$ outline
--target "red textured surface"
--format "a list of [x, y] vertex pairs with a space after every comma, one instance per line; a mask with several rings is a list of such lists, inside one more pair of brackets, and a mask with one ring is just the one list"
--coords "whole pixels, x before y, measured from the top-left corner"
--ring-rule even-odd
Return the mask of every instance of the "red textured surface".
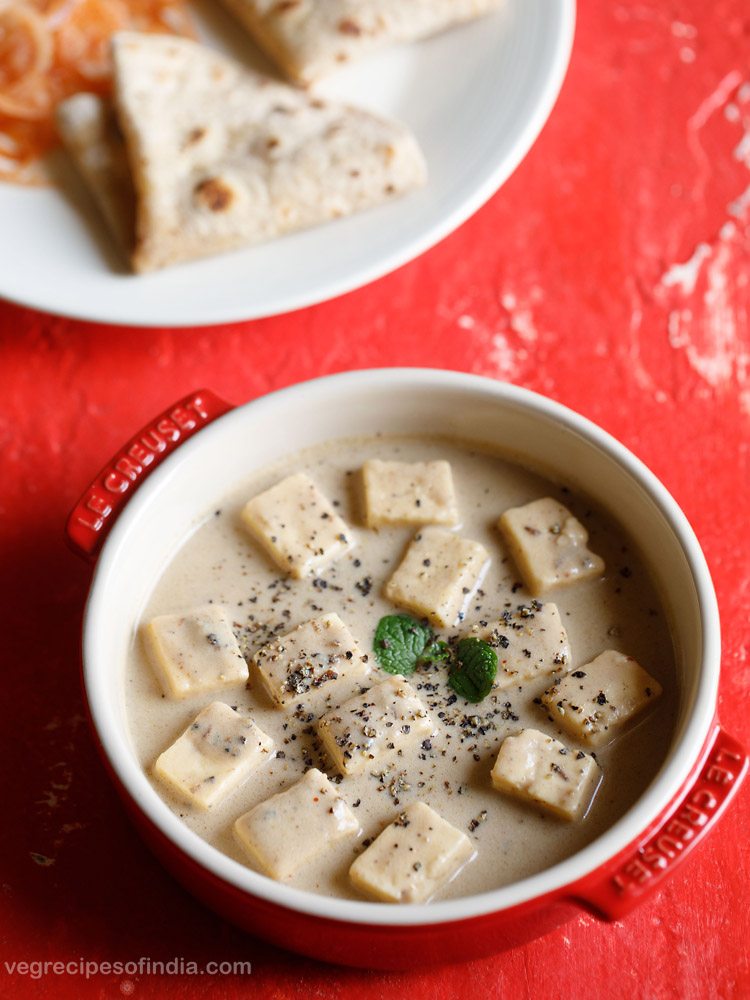
[[[106, 458], [151, 416], [200, 383], [237, 402], [303, 378], [353, 367], [399, 364], [458, 368], [524, 384], [569, 404], [618, 436], [660, 475], [694, 524], [715, 577], [723, 618], [725, 651], [720, 710], [726, 730], [748, 743], [750, 556], [748, 517], [750, 402], [750, 11], [746, 0], [630, 0], [620, 3], [583, 2], [572, 66], [558, 106], [532, 153], [502, 191], [459, 232], [403, 270], [343, 299], [283, 318], [194, 332], [128, 331], [59, 320], [0, 305], [0, 511], [2, 515], [3, 701], [0, 849], [0, 962], [34, 959], [252, 959], [252, 977], [23, 977], [0, 970], [0, 995], [10, 997], [162, 996], [399, 997], [407, 990], [417, 1000], [459, 996], [701, 1000], [750, 997], [748, 878], [750, 796], [747, 785], [716, 832], [654, 897], [622, 923], [606, 925], [585, 914], [542, 940], [491, 959], [438, 972], [372, 975], [317, 966], [248, 939], [194, 902], [160, 869], [129, 827], [98, 762], [83, 721], [77, 677], [78, 627], [90, 570], [65, 548], [62, 529], [69, 507]], [[693, 258], [694, 268], [673, 268]]]

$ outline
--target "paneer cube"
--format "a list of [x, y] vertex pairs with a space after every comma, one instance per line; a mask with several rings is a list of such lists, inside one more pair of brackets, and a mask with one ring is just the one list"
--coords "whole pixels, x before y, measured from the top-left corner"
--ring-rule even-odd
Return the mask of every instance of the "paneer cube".
[[373, 459], [365, 462], [362, 469], [365, 523], [371, 528], [387, 525], [457, 524], [458, 512], [450, 464], [446, 461], [407, 463]]
[[593, 757], [581, 751], [570, 750], [559, 741], [537, 730], [525, 729], [516, 736], [507, 737], [502, 744], [492, 771], [492, 784], [498, 790], [539, 805], [561, 818], [573, 820], [583, 817], [587, 812], [601, 779], [601, 772]]
[[208, 809], [224, 799], [249, 777], [250, 773], [270, 759], [274, 741], [249, 719], [222, 702], [213, 702], [203, 709], [180, 737], [158, 757], [153, 769], [154, 775], [180, 797], [201, 809]]
[[249, 675], [247, 664], [241, 652], [227, 611], [219, 605], [210, 604], [180, 615], [165, 615], [154, 618], [144, 629], [144, 641], [149, 658], [166, 695], [179, 698], [246, 682]]
[[546, 706], [553, 721], [584, 744], [596, 747], [609, 743], [627, 722], [658, 698], [662, 691], [661, 685], [640, 666], [635, 659], [613, 650], [607, 650], [588, 663], [569, 673], [542, 695], [542, 703]]
[[556, 605], [549, 602], [543, 603], [533, 600], [527, 605], [520, 605], [514, 611], [506, 610], [498, 621], [487, 629], [479, 629], [477, 633], [495, 649], [498, 659], [498, 668], [494, 688], [504, 689], [514, 685], [522, 685], [541, 677], [563, 672], [570, 663], [571, 653], [568, 637]]
[[243, 509], [241, 517], [245, 527], [281, 569], [298, 579], [321, 571], [352, 548], [354, 544], [352, 532], [311, 478], [302, 472], [287, 478], [250, 500]]
[[483, 546], [477, 542], [463, 538], [443, 528], [429, 527], [420, 530], [409, 545], [402, 561], [385, 586], [385, 596], [398, 606], [425, 617], [439, 626], [451, 627], [463, 619], [468, 605], [489, 566], [489, 556]]
[[236, 821], [234, 827], [236, 839], [246, 853], [263, 871], [276, 880], [289, 879], [297, 871], [340, 840], [357, 835], [361, 831], [358, 820], [327, 776], [317, 769], [311, 769], [296, 783], [288, 789], [260, 803]]
[[520, 507], [506, 510], [497, 524], [529, 592], [536, 595], [570, 583], [601, 575], [606, 567], [603, 560], [587, 548], [588, 532], [566, 507], [552, 498], [542, 498]]
[[414, 689], [402, 677], [391, 677], [327, 713], [316, 724], [317, 731], [326, 751], [341, 774], [346, 775], [360, 774], [370, 765], [380, 766], [384, 761], [432, 735], [436, 727]]
[[348, 683], [359, 678], [365, 680], [369, 674], [368, 655], [363, 652], [349, 630], [336, 613], [329, 613], [306, 622], [287, 635], [275, 638], [255, 653], [252, 661], [253, 671], [272, 700], [281, 707], [301, 699], [332, 692], [343, 683]]
[[377, 900], [394, 903], [424, 903], [457, 875], [459, 871], [476, 853], [468, 837], [445, 820], [423, 802], [415, 802], [407, 807], [352, 864], [349, 873], [353, 885], [364, 894]]

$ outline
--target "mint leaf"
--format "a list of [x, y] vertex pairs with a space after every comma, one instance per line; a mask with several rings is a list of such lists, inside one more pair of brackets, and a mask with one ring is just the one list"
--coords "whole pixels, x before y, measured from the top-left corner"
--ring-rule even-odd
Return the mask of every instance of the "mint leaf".
[[379, 666], [388, 673], [407, 676], [413, 673], [428, 644], [432, 639], [432, 634], [429, 628], [407, 615], [390, 615], [382, 618], [378, 624], [374, 639], [374, 650]]
[[497, 670], [497, 655], [486, 641], [476, 638], [464, 638], [457, 645], [457, 661], [450, 674], [449, 683], [453, 690], [470, 702], [477, 703], [483, 700], [491, 691]]

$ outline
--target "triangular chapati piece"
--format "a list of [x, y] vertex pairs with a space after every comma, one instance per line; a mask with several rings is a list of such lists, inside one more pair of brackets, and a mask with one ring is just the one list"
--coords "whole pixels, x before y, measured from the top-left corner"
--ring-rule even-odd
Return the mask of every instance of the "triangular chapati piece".
[[129, 157], [136, 202], [136, 238], [131, 262], [137, 271], [146, 271], [260, 242], [376, 206], [422, 184], [426, 177], [424, 160], [414, 137], [405, 127], [360, 110], [322, 100], [244, 68], [229, 59], [191, 41], [170, 36], [122, 33], [113, 37], [115, 107]]
[[414, 41], [436, 33], [456, 24], [481, 16], [504, 5], [507, 0], [223, 0], [224, 4], [242, 21], [256, 40], [290, 77], [302, 83], [309, 83], [377, 48], [391, 43]]
[[76, 94], [57, 106], [58, 128], [66, 146], [116, 238], [137, 271], [147, 271], [252, 244], [373, 207], [425, 183], [425, 160], [407, 128], [360, 110], [321, 100], [244, 68], [196, 43], [168, 36], [127, 33], [114, 37], [115, 102], [89, 93]]

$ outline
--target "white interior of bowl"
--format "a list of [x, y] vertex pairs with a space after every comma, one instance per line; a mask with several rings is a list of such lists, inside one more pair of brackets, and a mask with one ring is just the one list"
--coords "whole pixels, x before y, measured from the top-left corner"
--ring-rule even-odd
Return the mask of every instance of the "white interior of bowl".
[[[332, 918], [372, 924], [422, 924], [459, 919], [502, 909], [580, 879], [633, 841], [671, 800], [685, 780], [706, 737], [714, 714], [719, 666], [719, 627], [715, 596], [701, 550], [683, 514], [655, 477], [616, 440], [569, 410], [529, 391], [474, 376], [429, 370], [393, 369], [347, 373], [306, 383], [269, 395], [232, 411], [182, 446], [139, 490], [122, 513], [102, 551], [94, 577], [84, 625], [84, 681], [93, 717], [103, 747], [120, 780], [141, 809], [178, 847], [217, 876], [248, 892], [292, 908]], [[524, 456], [526, 464], [578, 486], [617, 518], [646, 555], [673, 623], [682, 688], [677, 728], [670, 755], [653, 783], [627, 815], [585, 849], [548, 870], [501, 889], [457, 900], [403, 907], [323, 897], [282, 885], [254, 872], [208, 845], [180, 821], [154, 790], [136, 760], [128, 732], [123, 698], [125, 658], [142, 606], [174, 550], [239, 480], [284, 454], [333, 438], [379, 433], [422, 432], [453, 435], [490, 443], [504, 451]]]

